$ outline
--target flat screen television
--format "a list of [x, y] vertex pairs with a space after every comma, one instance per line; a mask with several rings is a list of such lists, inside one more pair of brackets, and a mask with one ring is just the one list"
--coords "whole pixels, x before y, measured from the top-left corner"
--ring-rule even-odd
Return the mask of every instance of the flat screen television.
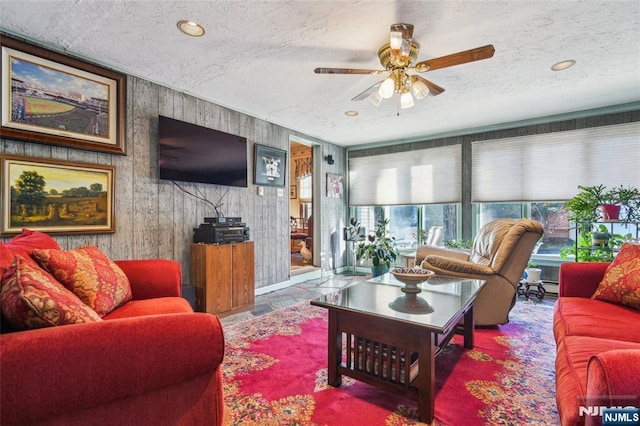
[[247, 143], [246, 138], [166, 117], [159, 116], [159, 173], [160, 179], [187, 182], [196, 182], [239, 187], [247, 187]]

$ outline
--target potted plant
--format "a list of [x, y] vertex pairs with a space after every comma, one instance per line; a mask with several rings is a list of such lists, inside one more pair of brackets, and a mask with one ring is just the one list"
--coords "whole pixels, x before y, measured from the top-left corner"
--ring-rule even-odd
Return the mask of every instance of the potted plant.
[[598, 246], [603, 248], [608, 246], [611, 235], [608, 230], [606, 226], [601, 224], [591, 232], [591, 242], [592, 246]]
[[363, 239], [363, 230], [357, 218], [351, 217], [349, 222], [349, 226], [343, 229], [343, 240], [352, 242], [358, 241]]
[[358, 260], [371, 260], [371, 268], [373, 276], [381, 275], [389, 271], [391, 264], [397, 259], [398, 252], [395, 246], [395, 238], [388, 236], [386, 229], [390, 220], [386, 219], [376, 224], [378, 225], [375, 231], [370, 231], [364, 240], [358, 243], [356, 250], [356, 256]]
[[630, 186], [625, 188], [622, 185], [611, 190], [614, 201], [620, 205], [624, 214], [620, 220], [624, 223], [636, 223], [640, 222], [640, 191], [638, 188]]
[[[631, 186], [625, 187], [621, 185], [608, 190], [603, 184], [595, 186], [578, 186], [580, 192], [565, 203], [564, 207], [569, 213], [569, 221], [575, 224], [577, 232], [577, 240], [574, 254], [577, 261], [609, 261], [613, 259], [615, 252], [625, 238], [630, 238], [630, 235], [623, 236], [618, 234], [611, 234], [605, 225], [601, 224], [594, 226], [597, 222], [606, 221], [616, 221], [624, 224], [640, 222], [640, 190]], [[560, 254], [565, 259], [572, 249], [563, 249]], [[617, 206], [614, 208], [608, 206]]]
[[[596, 186], [578, 186], [580, 192], [565, 203], [564, 207], [569, 213], [569, 221], [575, 223], [580, 235], [588, 235], [594, 222], [605, 220], [612, 220], [619, 221], [623, 223], [636, 222], [640, 222], [640, 189], [631, 186], [627, 187], [621, 186], [607, 190], [606, 185], [598, 185]], [[624, 209], [624, 215], [622, 219], [618, 218], [622, 206]]]
[[606, 186], [602, 185], [596, 186], [578, 186], [580, 192], [566, 202], [563, 207], [569, 212], [569, 221], [575, 224], [579, 235], [588, 235], [591, 229], [592, 223], [599, 221], [601, 218], [599, 214], [598, 209], [601, 205], [610, 203], [611, 196], [605, 195]]

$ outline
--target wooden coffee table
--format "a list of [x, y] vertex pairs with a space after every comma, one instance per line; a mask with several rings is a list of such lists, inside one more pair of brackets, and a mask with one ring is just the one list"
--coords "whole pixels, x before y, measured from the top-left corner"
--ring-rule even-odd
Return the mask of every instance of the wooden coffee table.
[[[473, 303], [484, 282], [437, 276], [422, 284], [422, 292], [413, 295], [400, 291], [403, 285], [389, 273], [368, 281], [359, 283], [311, 301], [311, 305], [328, 308], [328, 385], [340, 386], [342, 374], [373, 385], [382, 389], [417, 401], [420, 421], [432, 423], [434, 417], [435, 357], [457, 332], [464, 335], [464, 348], [473, 349], [474, 318]], [[464, 318], [464, 326], [458, 325]]]

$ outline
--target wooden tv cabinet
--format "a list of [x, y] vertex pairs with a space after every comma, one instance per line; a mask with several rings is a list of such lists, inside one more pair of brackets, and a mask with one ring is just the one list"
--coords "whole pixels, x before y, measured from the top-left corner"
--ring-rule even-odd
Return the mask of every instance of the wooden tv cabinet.
[[223, 244], [191, 244], [190, 251], [190, 266], [191, 282], [195, 290], [196, 311], [220, 315], [226, 315], [250, 308], [254, 304], [255, 284], [254, 241]]

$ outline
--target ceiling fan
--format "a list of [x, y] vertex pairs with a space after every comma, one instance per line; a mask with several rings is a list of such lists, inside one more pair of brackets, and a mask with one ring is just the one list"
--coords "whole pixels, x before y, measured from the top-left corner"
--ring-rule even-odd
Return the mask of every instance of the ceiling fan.
[[417, 58], [420, 46], [412, 38], [414, 26], [410, 24], [399, 23], [391, 25], [390, 34], [390, 42], [382, 46], [378, 52], [379, 61], [385, 69], [379, 70], [340, 68], [317, 68], [313, 71], [317, 74], [368, 74], [377, 75], [388, 72], [387, 78], [376, 83], [352, 99], [353, 102], [367, 99], [377, 106], [385, 99], [391, 98], [397, 92], [400, 96], [399, 106], [403, 109], [414, 106], [414, 98], [421, 99], [428, 95], [435, 96], [445, 92], [443, 88], [416, 74], [407, 72], [412, 71], [421, 73], [485, 59], [491, 58], [495, 51], [493, 45], [488, 45], [420, 62], [414, 65]]

